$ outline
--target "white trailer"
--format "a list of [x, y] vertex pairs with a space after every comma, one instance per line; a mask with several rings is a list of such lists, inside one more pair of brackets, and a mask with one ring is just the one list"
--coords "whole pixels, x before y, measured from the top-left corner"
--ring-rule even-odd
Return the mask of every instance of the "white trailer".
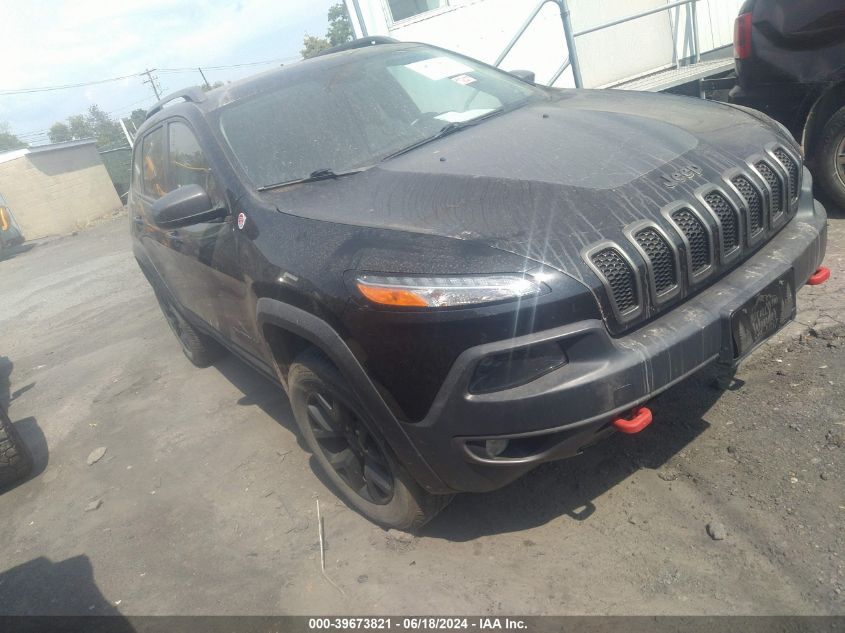
[[425, 42], [460, 52], [507, 70], [524, 69], [535, 72], [537, 82], [561, 87], [620, 88], [657, 91], [664, 90], [729, 71], [733, 68], [732, 49], [733, 24], [743, 0], [345, 0], [357, 37], [388, 36], [399, 40]]

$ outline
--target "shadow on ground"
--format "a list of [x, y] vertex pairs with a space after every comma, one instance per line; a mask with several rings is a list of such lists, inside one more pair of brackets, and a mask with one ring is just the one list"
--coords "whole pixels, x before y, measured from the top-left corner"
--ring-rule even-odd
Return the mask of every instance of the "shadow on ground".
[[[709, 427], [705, 415], [723, 392], [715, 386], [720, 372], [714, 367], [703, 371], [671, 389], [650, 403], [656, 421], [651, 426], [635, 436], [615, 435], [571, 459], [542, 465], [507, 487], [491, 493], [458, 495], [452, 504], [422, 530], [426, 536], [457, 541], [464, 541], [491, 534], [524, 530], [544, 524], [564, 514], [578, 521], [588, 521], [595, 511], [594, 499], [621, 483], [639, 469], [658, 469]], [[228, 355], [214, 366], [244, 394], [238, 404], [258, 406], [278, 423], [299, 437], [288, 401], [282, 389], [250, 367]], [[310, 459], [312, 469], [323, 484], [334, 491], [333, 484], [319, 471], [315, 459]]]
[[616, 434], [571, 459], [544, 464], [503, 489], [489, 493], [459, 495], [450, 506], [423, 529], [423, 535], [454, 541], [465, 541], [488, 535], [519, 531], [539, 526], [564, 515], [579, 521], [589, 521], [596, 511], [595, 499], [624, 482], [635, 472], [642, 469], [659, 469], [709, 427], [705, 415], [722, 394], [722, 390], [716, 387], [719, 371], [714, 367], [688, 379], [649, 403], [655, 422], [637, 435]]
[[0, 261], [7, 260], [27, 252], [37, 246], [37, 243], [27, 242], [17, 246], [5, 248], [0, 254]]
[[[80, 555], [58, 562], [53, 562], [44, 557], [36, 558], [0, 573], [0, 616], [51, 616], [72, 615], [121, 616], [120, 612], [102, 594], [95, 582], [92, 566], [88, 556]], [[85, 630], [113, 631], [119, 633], [133, 631], [128, 621], [120, 616], [101, 620], [102, 627], [96, 626], [97, 619], [86, 620]], [[47, 626], [40, 630], [76, 630], [80, 622], [57, 620], [44, 621]], [[29, 621], [35, 631], [38, 618]]]

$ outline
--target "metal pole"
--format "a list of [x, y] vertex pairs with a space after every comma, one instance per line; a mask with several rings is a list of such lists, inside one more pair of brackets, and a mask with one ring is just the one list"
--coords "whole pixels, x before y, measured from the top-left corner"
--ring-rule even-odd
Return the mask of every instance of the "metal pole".
[[535, 8], [502, 52], [495, 61], [493, 65], [498, 67], [527, 29], [539, 13], [542, 8], [549, 2], [559, 2], [559, 0], [542, 0]]
[[202, 77], [204, 82], [207, 89], [211, 89], [211, 86], [208, 81], [201, 68], [197, 68]]
[[568, 0], [557, 0], [560, 10], [561, 17], [568, 50], [569, 58], [571, 64], [575, 87], [579, 89], [583, 87], [580, 65], [570, 18], [570, 11], [568, 5]]
[[558, 69], [547, 84], [549, 86], [553, 86], [554, 84], [569, 66], [570, 62], [568, 56], [563, 63]]
[[694, 0], [690, 4], [689, 10], [690, 10], [692, 22], [694, 57], [695, 63], [699, 63], [701, 58], [700, 53], [699, 36], [698, 31], [697, 16], [696, 1]]
[[577, 37], [620, 24], [664, 11], [668, 10], [677, 6], [688, 4], [693, 4], [698, 0], [677, 0], [667, 4], [614, 20], [576, 32], [573, 36]]
[[358, 0], [351, 0], [356, 16], [359, 25], [360, 31], [360, 37], [368, 37], [368, 32], [361, 10]]
[[119, 123], [129, 144], [130, 148], [134, 148], [134, 143], [133, 139], [128, 130], [124, 122], [123, 118], [119, 118]]

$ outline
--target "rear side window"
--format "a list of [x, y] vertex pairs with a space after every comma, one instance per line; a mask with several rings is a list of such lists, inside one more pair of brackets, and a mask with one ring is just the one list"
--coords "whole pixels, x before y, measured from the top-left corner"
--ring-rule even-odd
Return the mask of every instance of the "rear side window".
[[169, 127], [169, 158], [168, 169], [170, 190], [192, 184], [201, 185], [214, 201], [217, 193], [215, 184], [208, 163], [193, 132], [186, 124], [179, 122], [172, 122]]
[[143, 140], [142, 151], [143, 190], [146, 195], [154, 198], [158, 198], [167, 193], [165, 165], [164, 127], [159, 127], [146, 135]]

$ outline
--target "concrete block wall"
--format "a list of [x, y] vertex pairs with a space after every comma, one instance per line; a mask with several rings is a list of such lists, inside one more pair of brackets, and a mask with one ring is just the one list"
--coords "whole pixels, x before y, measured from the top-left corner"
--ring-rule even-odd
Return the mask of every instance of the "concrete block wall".
[[68, 234], [83, 227], [92, 221], [110, 214], [122, 206], [95, 145], [91, 143], [31, 152], [0, 164], [0, 191], [18, 222], [27, 240], [54, 235]]

